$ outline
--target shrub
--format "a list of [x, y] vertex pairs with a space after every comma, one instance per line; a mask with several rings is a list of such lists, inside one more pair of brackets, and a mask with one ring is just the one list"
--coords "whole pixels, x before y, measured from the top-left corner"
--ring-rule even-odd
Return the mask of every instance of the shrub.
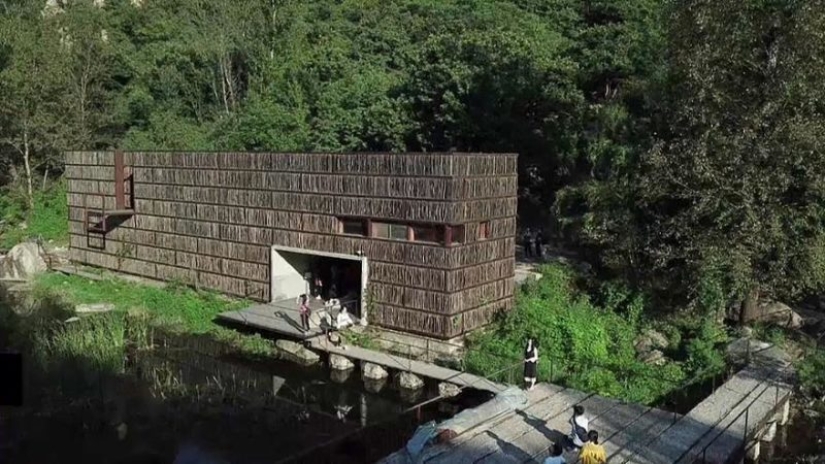
[[815, 397], [820, 397], [825, 394], [825, 351], [818, 350], [803, 359], [798, 366], [798, 375], [801, 389], [805, 394]]
[[540, 378], [602, 395], [621, 398], [636, 402], [652, 403], [684, 381], [685, 374], [679, 364], [671, 363], [660, 367], [647, 365], [637, 359], [633, 341], [644, 329], [641, 316], [644, 310], [644, 299], [625, 288], [614, 284], [603, 285], [595, 299], [604, 306], [598, 306], [575, 286], [575, 274], [570, 268], [558, 264], [542, 267], [542, 279], [528, 284], [518, 292], [516, 309], [486, 331], [471, 337], [466, 362], [468, 369], [486, 375], [499, 371], [509, 364], [517, 364], [521, 358], [524, 342], [529, 335], [538, 341], [541, 356], [538, 369]]

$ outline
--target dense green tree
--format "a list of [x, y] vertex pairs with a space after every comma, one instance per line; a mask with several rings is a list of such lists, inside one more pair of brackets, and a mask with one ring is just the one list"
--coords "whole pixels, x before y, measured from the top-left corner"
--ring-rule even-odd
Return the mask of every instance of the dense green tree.
[[825, 170], [823, 99], [825, 10], [821, 2], [715, 1], [677, 4], [670, 19], [670, 74], [659, 118], [664, 122], [658, 143], [636, 162], [635, 169], [597, 189], [592, 197], [587, 238], [598, 244], [613, 267], [633, 274], [674, 294], [698, 301], [712, 291], [716, 293], [715, 305], [738, 300], [743, 302], [742, 320], [749, 320], [759, 295], [794, 298], [825, 286], [825, 228], [825, 192], [822, 181]]

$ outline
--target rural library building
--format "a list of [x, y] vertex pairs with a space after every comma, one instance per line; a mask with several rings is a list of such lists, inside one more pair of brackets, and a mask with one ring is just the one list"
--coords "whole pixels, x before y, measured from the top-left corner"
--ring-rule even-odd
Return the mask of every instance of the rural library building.
[[179, 282], [271, 304], [281, 302], [292, 308], [298, 295], [307, 294], [322, 301], [332, 298], [351, 304], [350, 311], [361, 323], [448, 340], [485, 325], [498, 312], [513, 307], [517, 195], [517, 154], [414, 153], [390, 154], [119, 152], [68, 152], [66, 159], [72, 261], [159, 280]]

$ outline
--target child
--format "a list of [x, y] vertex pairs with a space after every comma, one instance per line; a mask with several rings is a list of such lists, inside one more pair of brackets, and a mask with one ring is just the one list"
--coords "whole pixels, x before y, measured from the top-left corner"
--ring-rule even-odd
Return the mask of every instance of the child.
[[563, 454], [563, 449], [560, 443], [554, 443], [550, 449], [550, 457], [546, 458], [543, 464], [567, 464], [562, 454]]

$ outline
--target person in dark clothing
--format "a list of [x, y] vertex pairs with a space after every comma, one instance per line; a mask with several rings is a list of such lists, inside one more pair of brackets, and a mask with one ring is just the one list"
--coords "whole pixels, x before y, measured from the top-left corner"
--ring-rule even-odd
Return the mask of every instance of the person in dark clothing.
[[532, 255], [532, 250], [530, 246], [530, 230], [526, 229], [522, 235], [522, 242], [523, 254], [525, 259], [530, 259]]
[[309, 319], [311, 311], [309, 306], [307, 294], [302, 294], [299, 298], [299, 310], [301, 321], [302, 330], [305, 332], [309, 331], [310, 328], [309, 323]]
[[544, 239], [543, 234], [540, 230], [536, 235], [535, 250], [535, 255], [538, 259], [542, 259], [543, 255], [543, 247]]
[[528, 391], [534, 388], [536, 381], [537, 372], [538, 350], [532, 337], [528, 339], [525, 349], [524, 360], [524, 375], [525, 387]]

